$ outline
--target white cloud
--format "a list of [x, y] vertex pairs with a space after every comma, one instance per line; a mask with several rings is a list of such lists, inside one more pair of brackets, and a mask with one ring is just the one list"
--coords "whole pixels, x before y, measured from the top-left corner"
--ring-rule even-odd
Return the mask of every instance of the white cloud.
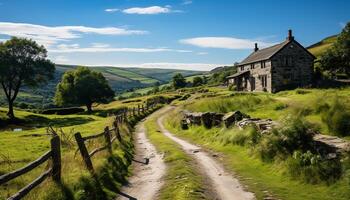
[[64, 56], [57, 56], [53, 58], [52, 57], [53, 62], [61, 64], [67, 64], [69, 61], [69, 59]]
[[197, 55], [208, 55], [208, 52], [198, 52]]
[[182, 3], [182, 5], [188, 5], [193, 3], [193, 1], [191, 0], [184, 0]]
[[57, 45], [57, 48], [60, 49], [76, 49], [80, 47], [80, 45], [78, 44], [61, 44]]
[[109, 44], [101, 43], [92, 43], [91, 46], [95, 48], [107, 48], [111, 46]]
[[162, 7], [160, 6], [152, 6], [148, 7], [136, 7], [125, 9], [123, 11], [124, 13], [128, 14], [132, 14], [149, 15], [165, 13], [168, 13], [172, 12], [171, 7], [169, 6]]
[[105, 9], [105, 12], [110, 12], [111, 13], [119, 11], [121, 9], [113, 8], [112, 8]]
[[147, 34], [147, 31], [135, 30], [129, 30], [124, 28], [108, 27], [98, 28], [82, 26], [47, 26], [31, 24], [22, 23], [0, 22], [0, 34], [4, 35], [22, 37], [30, 38], [34, 40], [43, 45], [48, 46], [58, 43], [60, 41], [68, 41], [72, 39], [81, 38], [83, 34], [88, 34], [111, 35], [122, 35]]
[[259, 47], [265, 47], [273, 45], [274, 43], [265, 42], [261, 41], [245, 39], [242, 39], [230, 37], [196, 37], [198, 38], [193, 38], [183, 39], [179, 41], [180, 43], [193, 45], [196, 46], [206, 48], [213, 48], [234, 49], [250, 49], [254, 48], [254, 43], [258, 43]]
[[163, 48], [114, 48], [107, 46], [106, 45], [102, 46], [99, 44], [97, 45], [92, 45], [91, 47], [79, 48], [63, 48], [49, 49], [48, 51], [51, 53], [96, 53], [115, 52], [121, 52], [146, 53], [165, 52], [166, 52], [189, 53], [193, 51], [177, 49]]

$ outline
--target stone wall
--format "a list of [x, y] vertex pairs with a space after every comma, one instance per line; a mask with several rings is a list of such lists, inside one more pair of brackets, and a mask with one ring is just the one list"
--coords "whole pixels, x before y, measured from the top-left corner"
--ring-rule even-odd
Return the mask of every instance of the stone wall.
[[285, 47], [272, 58], [272, 92], [275, 92], [286, 89], [292, 89], [298, 87], [304, 87], [310, 85], [312, 81], [313, 65], [313, 57], [303, 49], [300, 45], [293, 41]]

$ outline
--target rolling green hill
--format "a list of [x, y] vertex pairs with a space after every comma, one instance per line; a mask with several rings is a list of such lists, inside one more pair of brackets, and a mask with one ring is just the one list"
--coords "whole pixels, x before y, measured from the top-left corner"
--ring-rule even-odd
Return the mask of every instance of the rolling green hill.
[[[170, 81], [170, 80], [175, 73], [181, 73], [185, 76], [190, 76], [204, 73], [203, 72], [197, 71], [184, 70], [166, 69], [154, 69], [132, 68], [126, 68], [103, 66], [99, 66], [97, 67], [91, 67], [93, 70], [101, 72], [106, 78], [109, 82], [113, 90], [118, 94], [122, 93], [130, 89], [136, 89], [148, 87], [153, 85], [157, 82], [164, 84]], [[47, 107], [53, 104], [53, 97], [55, 93], [56, 86], [59, 82], [64, 72], [75, 69], [78, 66], [68, 65], [56, 65], [56, 69], [54, 79], [50, 81], [45, 85], [41, 87], [33, 89], [31, 88], [21, 88], [21, 92], [20, 92], [16, 101], [16, 105], [25, 103], [37, 107]], [[2, 89], [0, 89], [0, 105], [5, 104], [5, 99]]]
[[306, 48], [316, 57], [319, 58], [321, 54], [325, 52], [327, 49], [331, 47], [336, 40], [337, 39], [337, 35], [332, 35], [334, 36], [330, 36]]

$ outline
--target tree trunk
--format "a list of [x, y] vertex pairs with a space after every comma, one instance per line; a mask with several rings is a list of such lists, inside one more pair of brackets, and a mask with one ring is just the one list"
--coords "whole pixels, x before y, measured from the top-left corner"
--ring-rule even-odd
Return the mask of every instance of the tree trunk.
[[91, 113], [92, 111], [92, 104], [86, 104], [87, 109], [88, 113]]
[[15, 118], [14, 112], [13, 109], [13, 101], [9, 100], [8, 103], [8, 111], [7, 116], [11, 119], [9, 120], [14, 120]]

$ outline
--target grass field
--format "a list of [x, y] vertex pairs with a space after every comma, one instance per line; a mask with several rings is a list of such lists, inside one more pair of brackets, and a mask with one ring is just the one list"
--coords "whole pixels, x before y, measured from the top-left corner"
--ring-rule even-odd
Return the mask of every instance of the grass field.
[[336, 40], [336, 36], [330, 36], [311, 46], [307, 48], [315, 57], [319, 58], [321, 54], [325, 52], [327, 49], [331, 47]]
[[[104, 105], [99, 105], [96, 107], [93, 115], [89, 115], [84, 113], [71, 115], [43, 115], [20, 110], [15, 110], [16, 117], [22, 122], [18, 125], [8, 125], [0, 129], [0, 144], [1, 148], [0, 157], [0, 174], [4, 174], [19, 168], [36, 159], [50, 149], [50, 136], [40, 135], [47, 133], [46, 127], [51, 124], [61, 137], [62, 147], [62, 175], [63, 185], [59, 186], [50, 181], [46, 181], [28, 195], [25, 199], [33, 200], [40, 199], [83, 199], [87, 197], [95, 199], [113, 199], [122, 183], [125, 183], [125, 178], [129, 173], [128, 167], [131, 162], [131, 157], [133, 150], [132, 139], [130, 135], [131, 128], [124, 125], [120, 128], [123, 135], [124, 145], [116, 142], [114, 144], [112, 157], [106, 152], [97, 153], [92, 160], [99, 179], [101, 183], [103, 192], [99, 192], [98, 186], [85, 168], [79, 152], [76, 152], [77, 147], [73, 136], [75, 132], [80, 132], [84, 136], [103, 132], [104, 127], [112, 125], [112, 117], [100, 117], [101, 113], [113, 111], [126, 106], [135, 107], [145, 99], [139, 99], [134, 101], [124, 102], [117, 101]], [[29, 173], [15, 179], [0, 187], [0, 199], [5, 199], [12, 194], [30, 182], [45, 170], [47, 164], [42, 165]], [[105, 145], [104, 137], [94, 142], [88, 143], [88, 148], [90, 151], [94, 148]], [[0, 108], [0, 120], [6, 119], [6, 108]], [[13, 128], [22, 128], [24, 131], [13, 132]], [[85, 193], [90, 190], [91, 193]]]
[[[192, 127], [188, 130], [181, 130], [178, 124], [174, 124], [173, 122], [174, 117], [168, 117], [166, 125], [166, 128], [176, 135], [213, 151], [219, 153], [221, 161], [225, 164], [226, 168], [234, 172], [243, 184], [247, 186], [249, 190], [254, 192], [258, 199], [263, 199], [268, 192], [279, 199], [292, 200], [310, 199], [327, 200], [345, 200], [350, 197], [349, 188], [349, 179], [346, 177], [336, 183], [329, 186], [325, 184], [319, 184], [315, 185], [311, 184], [307, 184], [297, 180], [294, 180], [288, 176], [283, 163], [279, 164], [262, 162], [259, 158], [253, 156], [251, 150], [246, 147], [230, 144], [226, 144], [220, 141], [220, 137], [224, 137], [225, 134], [229, 134], [230, 130], [219, 128], [214, 128], [209, 130], [202, 127]], [[174, 113], [169, 113], [169, 116], [174, 116]]]
[[250, 115], [251, 117], [270, 118], [278, 121], [288, 116], [300, 116], [319, 127], [322, 133], [331, 134], [326, 125], [322, 120], [321, 113], [317, 111], [327, 103], [330, 105], [336, 100], [340, 101], [347, 111], [350, 109], [350, 88], [321, 90], [315, 89], [300, 89], [281, 92], [276, 94], [260, 93], [250, 93], [238, 94], [226, 93], [220, 88], [211, 88], [210, 91], [215, 94], [206, 97], [207, 94], [192, 93], [193, 98], [187, 101], [177, 102], [178, 109], [168, 114], [165, 123], [167, 129], [178, 136], [209, 149], [219, 153], [220, 159], [228, 169], [233, 171], [243, 183], [261, 199], [265, 198], [268, 192], [279, 199], [297, 200], [302, 199], [319, 199], [324, 200], [333, 199], [342, 200], [349, 199], [350, 195], [350, 178], [348, 168], [344, 168], [345, 172], [342, 178], [336, 182], [329, 185], [325, 183], [309, 184], [289, 175], [286, 162], [282, 161], [270, 162], [263, 162], [250, 146], [241, 146], [227, 141], [240, 131], [236, 129], [228, 129], [221, 127], [215, 127], [208, 130], [202, 126], [192, 126], [187, 130], [182, 130], [180, 126], [181, 114], [178, 112], [183, 109], [202, 112], [218, 112], [225, 113], [230, 111], [239, 110]]
[[[348, 110], [350, 110], [350, 88], [338, 89], [299, 89], [280, 92], [276, 94], [264, 93], [237, 93], [237, 94], [226, 92], [221, 89], [217, 89], [213, 88], [211, 97], [203, 99], [207, 94], [202, 94], [197, 101], [190, 103], [192, 104], [185, 105], [185, 109], [196, 111], [204, 112], [208, 111], [225, 113], [230, 111], [239, 110], [250, 115], [251, 117], [268, 118], [275, 120], [279, 120], [289, 115], [302, 115], [305, 119], [314, 124], [320, 129], [321, 133], [325, 134], [334, 135], [334, 133], [330, 132], [325, 124], [322, 120], [322, 112], [320, 111], [321, 107], [327, 104], [330, 105], [335, 101], [340, 101], [343, 106]], [[221, 95], [221, 97], [216, 97]]]

